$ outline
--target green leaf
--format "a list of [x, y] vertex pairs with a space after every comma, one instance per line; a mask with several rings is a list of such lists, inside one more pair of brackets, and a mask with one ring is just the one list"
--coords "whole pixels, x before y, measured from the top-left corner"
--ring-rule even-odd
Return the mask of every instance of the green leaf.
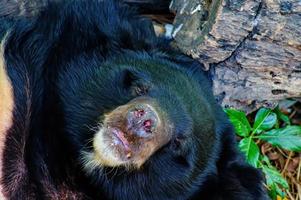
[[260, 139], [268, 142], [272, 144], [273, 145], [278, 146], [285, 149], [293, 151], [301, 151], [301, 126], [287, 126], [287, 127], [279, 129], [275, 129], [262, 134], [256, 137]]
[[277, 115], [273, 112], [271, 112], [265, 119], [260, 128], [260, 129], [265, 130], [269, 130], [275, 126], [277, 122]]
[[265, 165], [262, 165], [262, 169], [266, 177], [267, 185], [270, 186], [276, 183], [280, 185], [282, 187], [286, 189], [290, 188], [287, 182], [275, 168], [272, 168]]
[[[268, 187], [269, 191], [269, 195], [272, 199], [276, 199], [277, 196], [281, 196], [283, 199], [286, 195], [285, 190], [280, 188], [278, 184], [278, 183], [272, 181], [271, 178], [267, 178], [266, 180]], [[259, 161], [260, 168], [264, 168], [263, 167], [272, 169], [277, 171], [275, 167], [271, 164], [269, 159], [268, 157], [264, 155], [260, 155], [260, 163]]]
[[250, 164], [255, 167], [259, 166], [258, 165], [259, 156], [260, 154], [259, 149], [257, 145], [253, 140], [251, 137], [250, 137], [242, 139], [239, 143], [239, 149], [244, 153], [249, 164]]
[[278, 108], [280, 107], [276, 107], [274, 110], [277, 115], [277, 117], [288, 125], [290, 125], [291, 124], [290, 119], [288, 116], [281, 112], [282, 111]]
[[269, 189], [268, 193], [271, 198], [271, 199], [276, 200], [277, 198], [277, 186], [278, 188], [280, 187], [276, 184], [271, 184], [270, 186], [269, 184]]
[[271, 185], [269, 185], [269, 194], [271, 198], [276, 200], [278, 195], [278, 197], [281, 197], [281, 199], [285, 197], [285, 192], [282, 191], [278, 184], [274, 183]]
[[260, 132], [263, 130], [268, 130], [272, 128], [277, 122], [277, 115], [269, 109], [263, 108], [261, 108], [256, 114], [255, 120], [253, 128], [253, 132]]
[[251, 127], [246, 117], [245, 113], [237, 110], [231, 109], [225, 109], [225, 111], [227, 114], [229, 118], [235, 129], [236, 134], [240, 136], [244, 137], [248, 136], [251, 131]]

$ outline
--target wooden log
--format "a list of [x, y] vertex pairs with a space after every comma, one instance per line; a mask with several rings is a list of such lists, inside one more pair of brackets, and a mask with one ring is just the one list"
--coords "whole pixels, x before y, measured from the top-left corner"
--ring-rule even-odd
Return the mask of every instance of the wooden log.
[[218, 100], [225, 106], [231, 106], [242, 109], [246, 111], [251, 111], [263, 105], [273, 106], [279, 100], [286, 98], [297, 97], [301, 97], [301, 5], [300, 0], [208, 0], [201, 1], [191, 0], [173, 0], [170, 8], [177, 13], [175, 19], [173, 36], [175, 40], [175, 45], [184, 52], [204, 63], [206, 67], [212, 74], [214, 85], [214, 92]]

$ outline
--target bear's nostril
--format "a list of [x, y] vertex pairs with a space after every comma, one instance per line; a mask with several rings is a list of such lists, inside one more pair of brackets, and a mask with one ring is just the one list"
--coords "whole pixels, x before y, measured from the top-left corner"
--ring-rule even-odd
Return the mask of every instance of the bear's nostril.
[[147, 138], [153, 137], [153, 134], [157, 128], [157, 123], [158, 119], [155, 111], [153, 107], [147, 104], [142, 104], [138, 103], [140, 104], [135, 104], [133, 107], [128, 110], [126, 117], [126, 128], [128, 133], [132, 135], [132, 137]]
[[147, 120], [143, 122], [143, 126], [145, 131], [148, 132], [150, 132], [152, 127], [152, 121], [151, 120]]

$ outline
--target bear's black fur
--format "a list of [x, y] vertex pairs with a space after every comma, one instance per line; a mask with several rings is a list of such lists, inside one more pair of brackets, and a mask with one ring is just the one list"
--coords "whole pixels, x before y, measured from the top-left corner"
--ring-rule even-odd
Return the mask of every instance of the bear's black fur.
[[[13, 87], [14, 97], [13, 124], [6, 135], [5, 145], [2, 162], [2, 193], [9, 199], [173, 199], [237, 199], [266, 199], [260, 172], [248, 165], [237, 150], [233, 130], [222, 110], [212, 95], [210, 82], [199, 63], [169, 47], [168, 41], [156, 37], [150, 21], [136, 14], [134, 10], [118, 1], [102, 0], [83, 1], [79, 0], [52, 2], [35, 16], [27, 17], [16, 17], [16, 22], [11, 28], [5, 42], [4, 57], [7, 72]], [[82, 151], [89, 152], [93, 151], [91, 140], [97, 130], [97, 124], [104, 118], [106, 113], [137, 98], [144, 97], [154, 99], [173, 127], [169, 140], [153, 153], [139, 169], [119, 167], [98, 166], [87, 171], [82, 161]]]

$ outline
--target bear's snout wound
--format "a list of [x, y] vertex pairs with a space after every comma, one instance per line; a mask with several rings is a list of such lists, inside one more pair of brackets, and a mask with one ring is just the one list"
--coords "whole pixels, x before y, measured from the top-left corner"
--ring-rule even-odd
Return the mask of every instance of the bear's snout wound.
[[158, 117], [156, 113], [156, 111], [154, 111], [152, 107], [146, 104], [139, 104], [135, 106], [134, 107], [134, 108], [128, 111], [126, 118], [127, 118], [127, 129], [132, 133], [138, 137], [147, 138], [152, 137], [157, 127]]

